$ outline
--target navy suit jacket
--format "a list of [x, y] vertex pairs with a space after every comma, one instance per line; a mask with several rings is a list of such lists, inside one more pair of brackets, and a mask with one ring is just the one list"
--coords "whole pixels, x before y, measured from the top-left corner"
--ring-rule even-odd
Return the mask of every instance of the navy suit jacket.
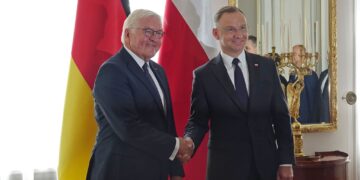
[[176, 143], [175, 139], [176, 133], [168, 84], [163, 68], [151, 60], [150, 65], [162, 89], [166, 103], [166, 113], [161, 102], [159, 96], [143, 71], [127, 51], [123, 48], [115, 55], [108, 60], [100, 67], [95, 83], [93, 93], [95, 104], [95, 115], [99, 130], [97, 136], [96, 142], [89, 166], [87, 179], [95, 180], [124, 179], [128, 179], [141, 180], [145, 179], [154, 180], [166, 180], [169, 175], [183, 176], [184, 175], [181, 163], [178, 160], [170, 161], [169, 158], [173, 151]]
[[[330, 122], [330, 114], [329, 97], [329, 88], [328, 90], [329, 84], [329, 77], [325, 79], [325, 78], [328, 74], [328, 69], [327, 69], [320, 73], [318, 86], [319, 94], [319, 111], [320, 113], [319, 118], [319, 122]], [[323, 82], [325, 83], [324, 86], [323, 90], [321, 90], [321, 86]]]
[[249, 86], [250, 92], [248, 106], [244, 107], [239, 101], [220, 54], [209, 62], [194, 71], [194, 76], [191, 109], [191, 115], [185, 131], [185, 136], [191, 137], [194, 141], [196, 147], [198, 148], [205, 134], [209, 129], [210, 123], [210, 134], [208, 147], [207, 180], [232, 179], [246, 179], [251, 170], [251, 164], [255, 163], [256, 168], [261, 179], [272, 180], [276, 179], [276, 174], [279, 164], [294, 164], [293, 144], [292, 133], [290, 123], [290, 118], [285, 98], [280, 83], [276, 68], [274, 62], [261, 56], [246, 53], [246, 57], [249, 71]]
[[[317, 117], [317, 111], [318, 97], [317, 95], [319, 90], [318, 81], [318, 77], [315, 71], [312, 71], [311, 75], [308, 75], [304, 76], [304, 87], [301, 93], [300, 98], [300, 103], [299, 114], [300, 116], [298, 120], [300, 123], [305, 124], [317, 123], [318, 122]], [[296, 79], [294, 75], [290, 75], [289, 79], [289, 83], [292, 83], [296, 81]]]

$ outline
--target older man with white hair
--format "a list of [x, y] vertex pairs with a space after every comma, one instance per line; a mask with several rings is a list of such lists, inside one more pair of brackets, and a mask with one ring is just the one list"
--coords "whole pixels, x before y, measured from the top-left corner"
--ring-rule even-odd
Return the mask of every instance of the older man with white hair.
[[187, 159], [183, 155], [193, 151], [192, 144], [177, 136], [175, 127], [168, 83], [163, 68], [151, 59], [160, 48], [163, 31], [160, 16], [151, 11], [140, 9], [132, 12], [124, 22], [122, 40], [124, 46], [121, 50], [102, 65], [97, 75], [94, 87], [95, 115], [99, 130], [89, 167], [87, 179], [92, 180], [167, 180], [169, 176], [174, 180], [181, 180], [184, 175], [183, 168], [178, 157]]

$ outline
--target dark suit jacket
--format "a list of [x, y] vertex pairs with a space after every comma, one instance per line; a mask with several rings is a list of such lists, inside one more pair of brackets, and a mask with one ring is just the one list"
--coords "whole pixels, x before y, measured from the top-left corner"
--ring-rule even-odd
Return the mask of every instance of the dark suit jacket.
[[[308, 75], [304, 76], [304, 88], [301, 93], [300, 98], [300, 103], [299, 114], [300, 116], [298, 120], [301, 123], [305, 124], [314, 123], [318, 122], [317, 118], [316, 120], [317, 115], [317, 111], [316, 113], [317, 108], [316, 106], [318, 97], [316, 96], [319, 90], [318, 81], [318, 77], [315, 71], [312, 71], [311, 75]], [[296, 79], [294, 75], [290, 75], [289, 79], [289, 83], [292, 83], [296, 81]]]
[[150, 66], [163, 90], [166, 103], [166, 108], [167, 112], [165, 113], [160, 99], [155, 90], [147, 79], [143, 71], [135, 61], [125, 49], [121, 49], [117, 54], [112, 57], [101, 66], [96, 79], [93, 93], [95, 101], [95, 111], [96, 119], [99, 129], [95, 145], [89, 166], [87, 179], [96, 180], [141, 180], [145, 179], [152, 180], [167, 180], [168, 175], [174, 175], [183, 176], [183, 171], [182, 166], [178, 160], [171, 161], [168, 159], [174, 150], [176, 133], [175, 128], [168, 84], [164, 71], [159, 65], [154, 62], [150, 61]]
[[251, 164], [254, 163], [261, 178], [265, 180], [274, 180], [279, 164], [294, 164], [293, 143], [289, 113], [280, 84], [278, 75], [273, 61], [257, 55], [246, 53], [246, 57], [249, 71], [250, 89], [248, 108], [242, 106], [236, 96], [234, 87], [228, 75], [220, 54], [209, 62], [194, 71], [194, 75], [191, 110], [191, 116], [187, 125], [185, 135], [191, 137], [194, 141], [196, 147], [199, 147], [202, 140], [210, 125], [210, 134], [208, 147], [207, 180], [217, 180], [221, 179], [232, 180], [246, 179], [250, 171]]
[[280, 83], [281, 83], [281, 87], [285, 95], [286, 98], [286, 88], [288, 84], [288, 82], [286, 78], [282, 75], [279, 75]]
[[[325, 80], [326, 75], [328, 75], [328, 69], [327, 69], [320, 73], [318, 87], [319, 85], [318, 90], [319, 112], [319, 122], [327, 122], [327, 124], [330, 120], [330, 114], [329, 97], [329, 88], [328, 90], [329, 84], [329, 78], [326, 78]], [[321, 86], [324, 81], [325, 85], [324, 83], [324, 88], [321, 92]]]

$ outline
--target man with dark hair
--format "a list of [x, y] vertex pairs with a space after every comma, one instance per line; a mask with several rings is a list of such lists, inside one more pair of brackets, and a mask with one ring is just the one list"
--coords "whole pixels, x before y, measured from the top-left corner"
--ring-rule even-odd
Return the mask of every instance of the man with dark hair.
[[250, 35], [249, 34], [248, 39], [245, 45], [245, 51], [249, 52], [250, 53], [257, 54], [257, 40], [256, 36]]
[[293, 143], [289, 114], [285, 98], [281, 88], [276, 68], [274, 62], [261, 56], [244, 51], [245, 44], [248, 38], [248, 32], [246, 18], [243, 12], [235, 6], [225, 6], [219, 10], [215, 16], [215, 22], [216, 26], [213, 30], [213, 36], [220, 42], [221, 52], [214, 58], [194, 71], [193, 88], [191, 106], [191, 116], [186, 126], [185, 135], [193, 140], [196, 151], [206, 133], [210, 130], [208, 149], [207, 180], [276, 180], [288, 180], [293, 178], [292, 166], [294, 162]]

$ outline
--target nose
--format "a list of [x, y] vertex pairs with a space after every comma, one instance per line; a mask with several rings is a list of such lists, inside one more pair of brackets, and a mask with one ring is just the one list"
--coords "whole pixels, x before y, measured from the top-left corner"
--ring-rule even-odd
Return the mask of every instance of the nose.
[[238, 38], [242, 38], [247, 37], [247, 32], [243, 32], [243, 31], [238, 29], [234, 34], [235, 37]]
[[161, 41], [161, 38], [158, 38], [154, 36], [150, 36], [152, 37], [149, 37], [149, 40], [154, 43], [159, 43], [157, 42]]

